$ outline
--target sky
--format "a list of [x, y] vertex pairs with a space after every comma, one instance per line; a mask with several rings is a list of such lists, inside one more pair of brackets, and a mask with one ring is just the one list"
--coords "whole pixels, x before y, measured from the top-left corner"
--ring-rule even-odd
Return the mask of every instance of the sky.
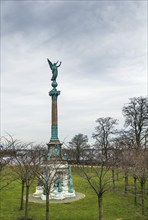
[[95, 126], [97, 126], [96, 119], [102, 117], [111, 117], [119, 120], [118, 129], [122, 128], [124, 124], [124, 119], [122, 113], [122, 109], [125, 104], [129, 103], [129, 98], [143, 96], [147, 96], [147, 23], [147, 1], [143, 0], [127, 0], [123, 1], [117, 0], [112, 1], [110, 0], [99, 1], [89, 0], [85, 1], [67, 0], [31, 0], [1, 0], [1, 135], [11, 134], [12, 136], [25, 142], [48, 143], [51, 136], [51, 98], [48, 94], [51, 89], [51, 71], [47, 62], [47, 57], [51, 62], [62, 61], [62, 65], [58, 68], [57, 89], [62, 92], [58, 98], [58, 116], [59, 138], [61, 142], [68, 143], [76, 134], [80, 133], [88, 135], [89, 142], [93, 142], [92, 137]]

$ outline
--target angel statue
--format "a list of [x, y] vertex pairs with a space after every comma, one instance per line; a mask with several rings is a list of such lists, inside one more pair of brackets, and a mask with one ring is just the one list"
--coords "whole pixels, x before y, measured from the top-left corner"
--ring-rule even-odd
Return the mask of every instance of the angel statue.
[[59, 63], [59, 65], [57, 65], [59, 61], [58, 61], [55, 63], [51, 63], [51, 62], [47, 57], [47, 60], [49, 64], [51, 71], [52, 69], [52, 75], [53, 73], [51, 80], [52, 81], [56, 81], [56, 80], [58, 73], [58, 68], [61, 64], [62, 62]]

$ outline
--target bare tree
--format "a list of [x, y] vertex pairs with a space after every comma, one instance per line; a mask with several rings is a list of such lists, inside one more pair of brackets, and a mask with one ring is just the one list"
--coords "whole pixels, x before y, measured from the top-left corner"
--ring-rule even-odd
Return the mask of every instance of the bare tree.
[[[69, 142], [69, 148], [72, 149], [71, 154], [71, 156], [74, 157], [72, 158], [76, 160], [76, 163], [80, 163], [80, 161], [83, 157], [84, 150], [89, 147], [88, 143], [88, 139], [87, 135], [85, 135], [80, 133], [76, 135], [72, 138], [71, 142]], [[72, 154], [73, 151], [73, 156]]]
[[132, 161], [131, 159], [132, 155], [132, 149], [122, 149], [121, 154], [121, 156], [120, 165], [124, 174], [124, 193], [127, 194], [128, 190], [129, 180], [128, 182], [129, 177], [130, 169], [131, 171]]
[[15, 154], [15, 151], [13, 150], [13, 146], [18, 144], [16, 140], [12, 140], [12, 138], [9, 134], [8, 137], [1, 137], [0, 142], [0, 190], [4, 189], [6, 187], [11, 183], [16, 180], [15, 176], [12, 173], [9, 167]]
[[[95, 131], [97, 131], [92, 135], [93, 137], [96, 141], [95, 147], [100, 151], [100, 155], [105, 157], [105, 161], [106, 160], [112, 156], [112, 160], [114, 155], [115, 157], [114, 141], [113, 136], [117, 133], [117, 129], [115, 129], [115, 127], [118, 123], [117, 120], [110, 117], [105, 117], [107, 118], [98, 118], [96, 121], [98, 125], [95, 127]], [[113, 189], [115, 189], [115, 168], [116, 167], [112, 166], [112, 175]], [[98, 157], [99, 159], [99, 154]], [[112, 164], [114, 164], [113, 162]]]
[[132, 176], [133, 174], [134, 180], [134, 201], [136, 205], [137, 203], [137, 181], [138, 179], [140, 183], [141, 195], [141, 211], [144, 216], [145, 212], [145, 201], [146, 193], [145, 186], [148, 176], [148, 166], [147, 162], [148, 158], [148, 150], [146, 149], [139, 148], [137, 151], [137, 149], [132, 151], [132, 154], [130, 160], [132, 161], [131, 172]]
[[98, 126], [95, 127], [95, 131], [97, 131], [92, 135], [96, 142], [97, 147], [101, 150], [102, 155], [104, 155], [106, 160], [108, 158], [111, 146], [112, 139], [114, 134], [116, 134], [117, 130], [115, 128], [116, 125], [118, 124], [116, 119], [114, 119], [110, 117], [105, 117], [107, 118], [99, 118], [95, 121], [98, 123]]
[[17, 145], [17, 150], [14, 145], [14, 149], [16, 150], [16, 153], [12, 160], [13, 162], [11, 166], [11, 168], [15, 174], [15, 175], [19, 181], [21, 181], [22, 188], [21, 191], [21, 196], [20, 209], [23, 209], [24, 207], [24, 190], [26, 187], [26, 191], [25, 200], [26, 198], [25, 205], [25, 218], [29, 217], [28, 216], [28, 207], [29, 195], [29, 191], [30, 187], [34, 180], [36, 176], [36, 174], [35, 170], [39, 169], [39, 166], [37, 161], [38, 157], [39, 156], [35, 153], [37, 152], [33, 150], [34, 145], [31, 143], [20, 143], [19, 148]]
[[143, 147], [147, 148], [148, 138], [148, 99], [143, 97], [133, 97], [135, 98], [131, 98], [129, 103], [123, 107], [123, 114], [125, 117], [125, 127], [128, 128], [129, 128], [128, 131], [129, 135], [127, 136], [130, 136], [133, 142], [133, 147], [135, 147], [137, 149]]
[[4, 189], [5, 188], [14, 181], [16, 180], [12, 174], [9, 168], [9, 164], [10, 160], [8, 159], [4, 159], [0, 157], [0, 190]]
[[112, 164], [112, 159], [108, 157], [107, 159], [102, 156], [99, 161], [93, 161], [93, 166], [79, 165], [79, 171], [81, 176], [87, 181], [90, 186], [94, 191], [98, 199], [98, 218], [99, 220], [103, 220], [103, 197], [105, 193], [111, 189], [111, 185], [110, 182], [112, 181], [112, 177], [110, 174], [110, 164]]
[[35, 154], [36, 153], [27, 151], [26, 155], [24, 155], [24, 159], [26, 159], [22, 161], [24, 174], [25, 174], [26, 193], [25, 212], [25, 218], [29, 217], [28, 216], [28, 209], [29, 195], [29, 191], [30, 187], [34, 180], [36, 176], [36, 174], [35, 170], [38, 170], [40, 165], [36, 164], [36, 159], [37, 159]]

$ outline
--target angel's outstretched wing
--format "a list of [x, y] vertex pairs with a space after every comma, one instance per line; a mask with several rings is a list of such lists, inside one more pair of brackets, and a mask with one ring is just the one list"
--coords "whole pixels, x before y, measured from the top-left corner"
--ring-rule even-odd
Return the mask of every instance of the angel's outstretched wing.
[[49, 59], [47, 57], [47, 60], [52, 71], [52, 67], [53, 65]]

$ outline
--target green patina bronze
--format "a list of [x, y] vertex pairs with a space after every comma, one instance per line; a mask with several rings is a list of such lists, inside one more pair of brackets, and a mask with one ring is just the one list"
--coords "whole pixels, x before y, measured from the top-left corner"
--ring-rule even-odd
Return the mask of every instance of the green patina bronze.
[[57, 125], [53, 125], [52, 123], [51, 128], [51, 137], [50, 141], [59, 141], [58, 136], [58, 126]]
[[63, 182], [64, 181], [60, 178], [59, 178], [55, 180], [54, 185], [54, 190], [57, 190], [58, 192], [62, 192]]
[[58, 157], [60, 152], [59, 147], [59, 145], [57, 144], [55, 144], [54, 153], [54, 157]]
[[[47, 57], [47, 60], [52, 71], [52, 76], [51, 81], [56, 81], [56, 79], [58, 75], [58, 67], [60, 67], [61, 63], [61, 61], [59, 65], [57, 65], [59, 61], [55, 62], [57, 63], [52, 63]], [[53, 84], [52, 86], [54, 87]]]
[[54, 88], [49, 92], [49, 96], [53, 97], [52, 98], [52, 100], [57, 100], [58, 95], [60, 95], [60, 91], [59, 91], [55, 88]]

